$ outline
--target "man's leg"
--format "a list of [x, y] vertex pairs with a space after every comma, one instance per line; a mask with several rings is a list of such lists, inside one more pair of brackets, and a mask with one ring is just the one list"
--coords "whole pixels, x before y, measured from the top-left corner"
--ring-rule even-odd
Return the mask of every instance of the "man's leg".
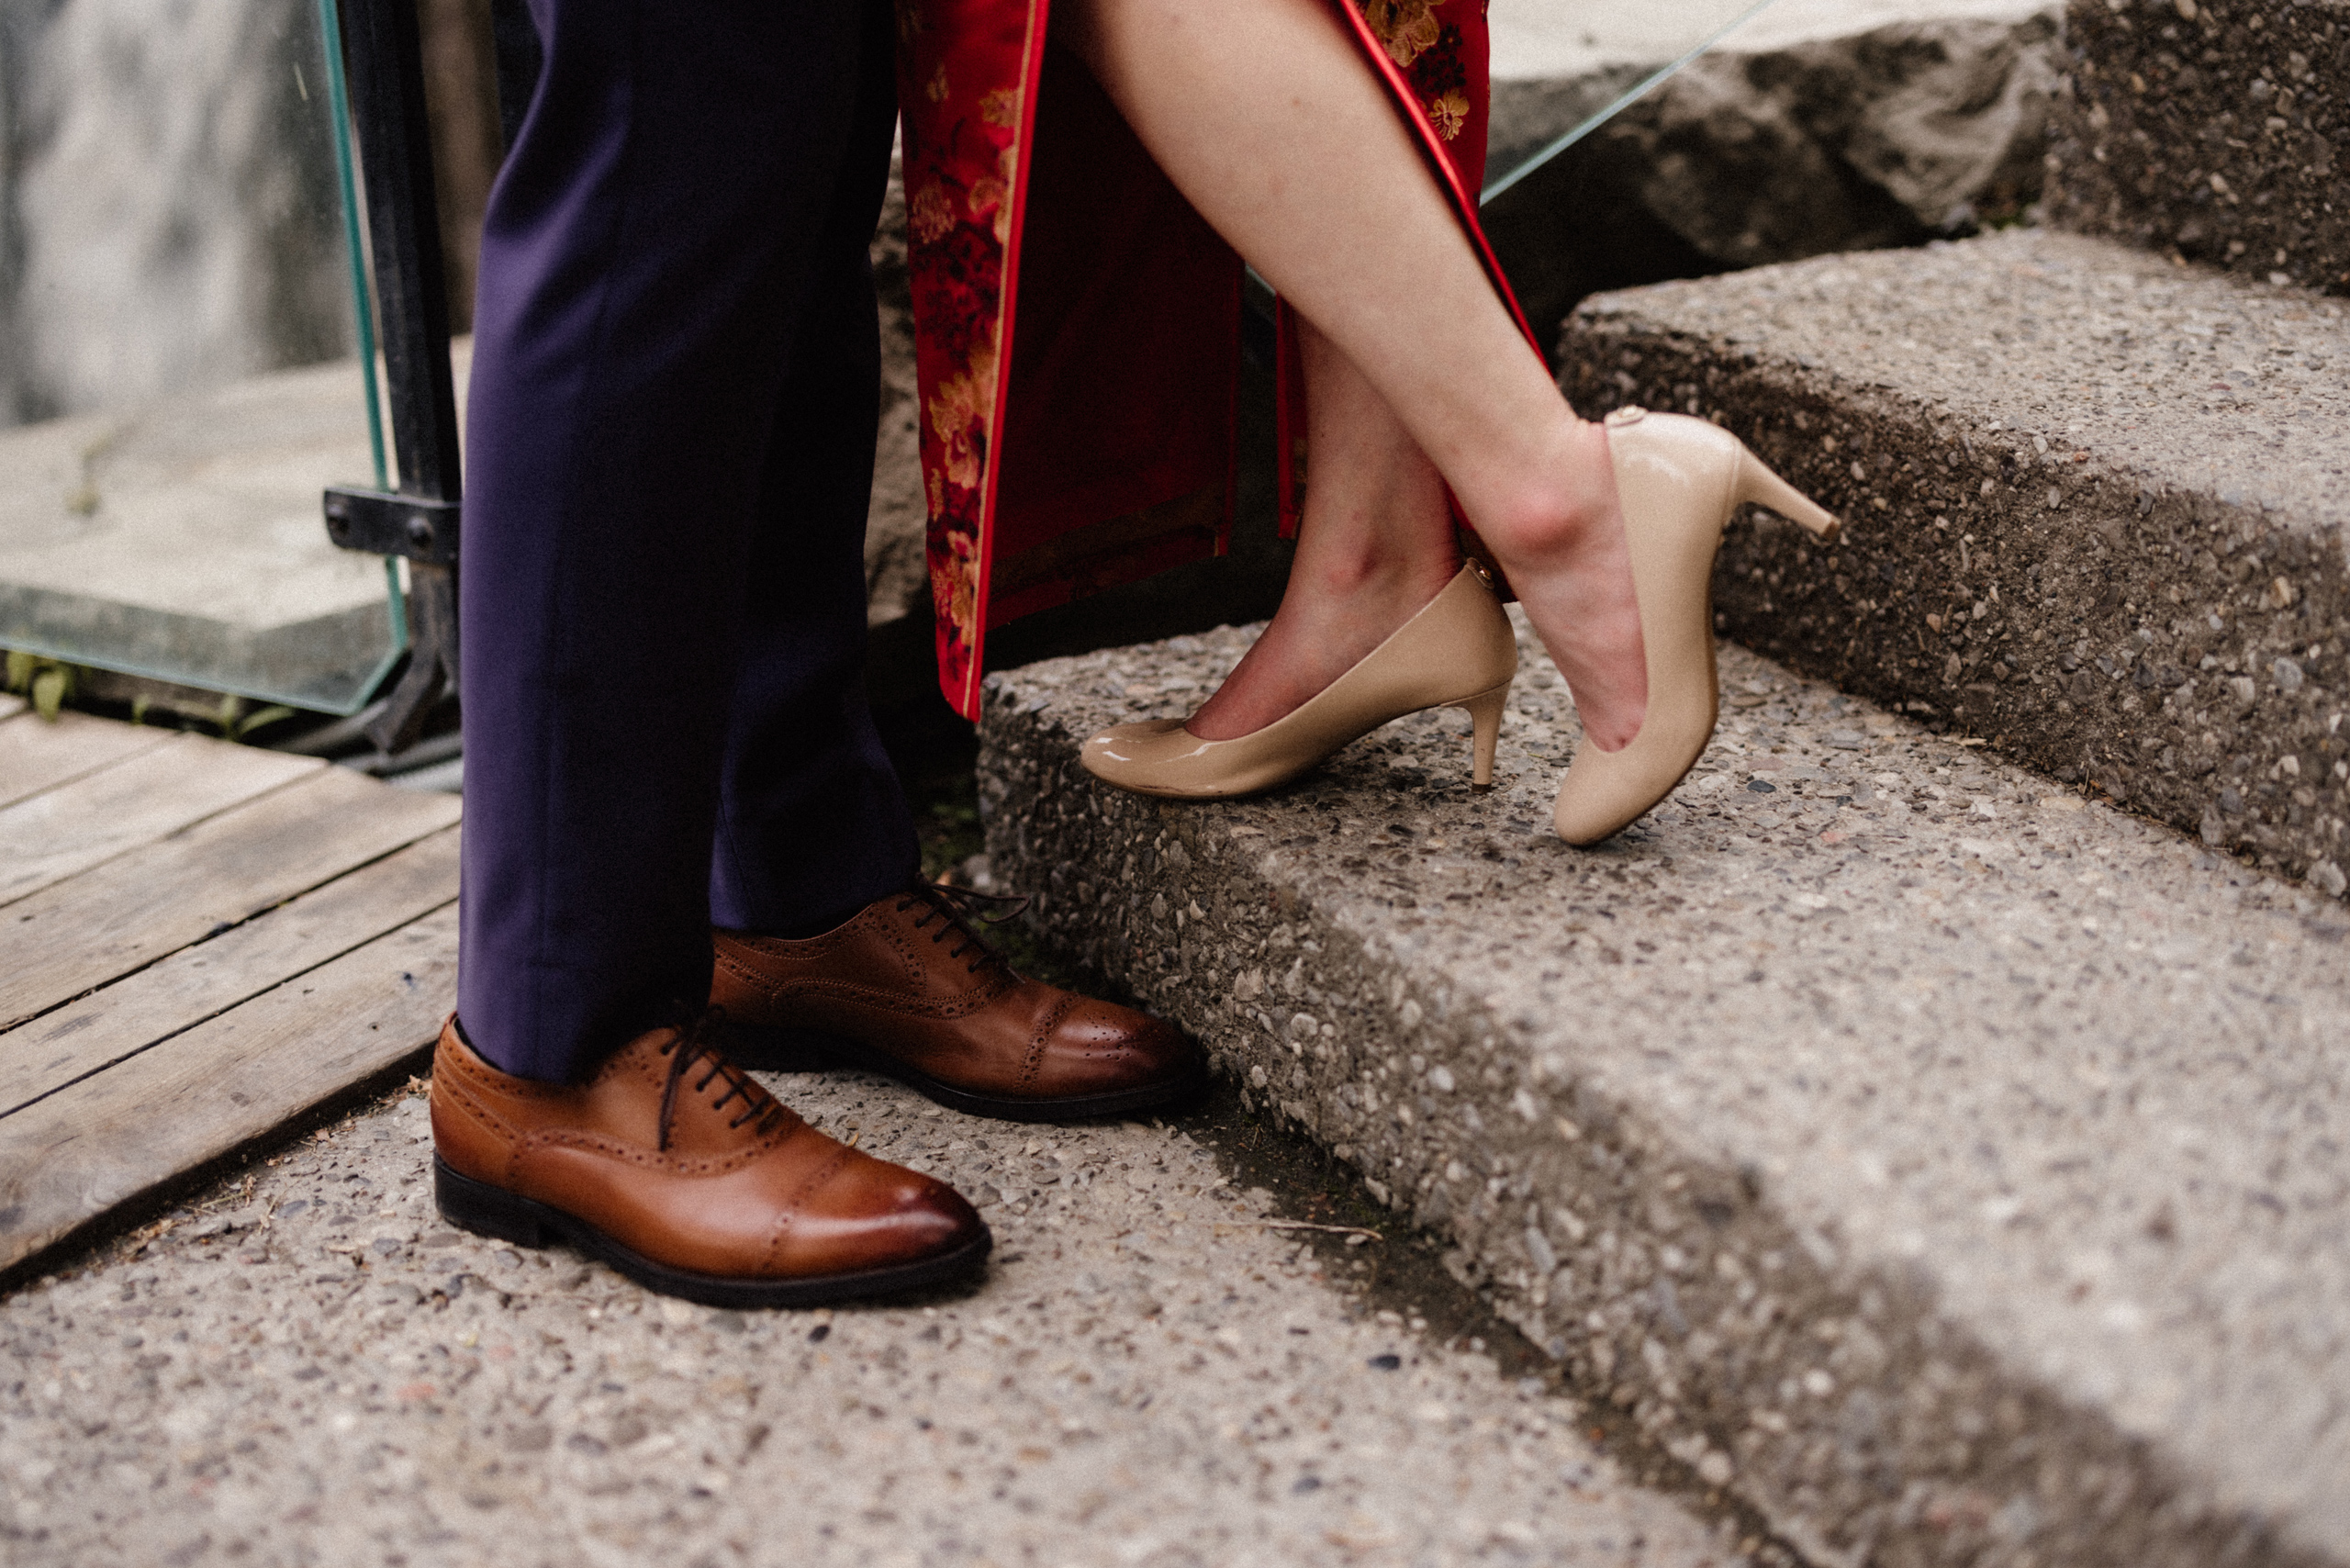
[[[847, 0], [748, 0], [680, 7], [649, 0], [533, 0], [546, 54], [542, 87], [491, 201], [485, 228], [471, 407], [462, 605], [468, 767], [460, 1018], [488, 1060], [528, 1078], [571, 1079], [676, 1005], [702, 1000], [709, 972], [709, 871], [727, 709], [742, 640], [743, 584], [778, 409], [867, 85], [890, 67], [872, 59], [871, 8]], [[869, 386], [849, 386], [843, 401], [873, 400]]]
[[857, 102], [844, 176], [824, 229], [769, 439], [755, 527], [739, 590], [742, 648], [728, 730], [710, 885], [710, 919], [720, 926], [809, 936], [836, 925], [876, 899], [905, 889], [920, 877], [914, 829], [897, 776], [876, 732], [863, 686], [867, 629], [863, 547], [873, 472], [880, 362], [877, 314], [868, 255], [887, 174], [897, 103], [890, 79], [868, 76]]
[[[712, 832], [744, 610], [743, 587], [773, 431], [844, 185], [872, 173], [850, 163], [860, 106], [890, 71], [886, 7], [850, 0], [532, 0], [546, 58], [539, 92], [489, 205], [477, 307], [462, 605], [468, 767], [459, 1005], [436, 1054], [432, 1103], [438, 1204], [454, 1224], [529, 1245], [565, 1238], [654, 1288], [726, 1306], [797, 1305], [936, 1282], [979, 1267], [990, 1237], [971, 1207], [944, 1184], [845, 1148], [811, 1128], [719, 1054], [706, 1025]], [[841, 394], [873, 402], [871, 379]]]
[[[1159, 1104], [1192, 1091], [1203, 1075], [1198, 1049], [1168, 1026], [1132, 1011], [1022, 979], [984, 945], [954, 894], [922, 885], [911, 817], [873, 726], [860, 680], [865, 638], [863, 552], [878, 398], [845, 396], [846, 386], [876, 387], [878, 347], [867, 252], [876, 213], [863, 182], [831, 229], [782, 396], [745, 579], [744, 650], [730, 730], [709, 904], [720, 937], [711, 995], [734, 1018], [766, 1029], [736, 1041], [755, 1065], [857, 1064], [905, 1079], [946, 1103], [978, 1114], [1049, 1119], [1113, 1114]], [[863, 106], [876, 134], [860, 147], [877, 179], [886, 165], [890, 97]], [[793, 1032], [794, 1043], [775, 1051], [778, 1029]]]
[[[759, 536], [751, 546], [742, 664], [729, 742], [710, 907], [720, 931], [712, 997], [733, 1018], [764, 1028], [735, 1042], [753, 1065], [800, 1066], [843, 1062], [901, 1077], [957, 1109], [1033, 1120], [1133, 1112], [1188, 1094], [1203, 1077], [1198, 1049], [1171, 1029], [1137, 1013], [1022, 979], [983, 944], [952, 892], [922, 886], [912, 823], [895, 773], [879, 745], [859, 679], [865, 642], [862, 541], [877, 401], [841, 397], [841, 386], [870, 385], [878, 351], [864, 242], [868, 213], [811, 297], [811, 315], [780, 409]], [[778, 1030], [794, 1036], [778, 1051]]]

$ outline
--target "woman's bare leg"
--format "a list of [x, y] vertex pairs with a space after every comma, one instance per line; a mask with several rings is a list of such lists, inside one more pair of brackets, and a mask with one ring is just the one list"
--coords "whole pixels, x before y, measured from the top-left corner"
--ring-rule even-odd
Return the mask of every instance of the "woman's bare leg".
[[1282, 602], [1266, 632], [1187, 726], [1203, 739], [1228, 739], [1251, 733], [1284, 716], [1335, 680], [1433, 599], [1459, 568], [1460, 559], [1443, 479], [1374, 387], [1326, 336], [1301, 320], [1298, 336], [1307, 396], [1307, 435], [1311, 469], [1295, 553]]
[[1645, 664], [1629, 564], [1604, 430], [1576, 419], [1505, 312], [1404, 127], [1323, 0], [1072, 0], [1061, 17], [1075, 46], [1165, 173], [1202, 214], [1355, 366], [1445, 478], [1525, 602], [1528, 616], [1573, 689], [1586, 734], [1605, 751], [1628, 744], [1646, 713]]

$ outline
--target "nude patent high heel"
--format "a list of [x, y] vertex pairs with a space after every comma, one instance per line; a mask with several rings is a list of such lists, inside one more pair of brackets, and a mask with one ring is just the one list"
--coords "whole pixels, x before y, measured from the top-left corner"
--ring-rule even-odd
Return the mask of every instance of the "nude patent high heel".
[[1610, 754], [1588, 745], [1579, 746], [1557, 796], [1553, 825], [1570, 845], [1590, 846], [1619, 831], [1663, 799], [1692, 767], [1711, 738], [1718, 710], [1711, 589], [1713, 563], [1724, 528], [1741, 505], [1756, 504], [1785, 516], [1825, 543], [1836, 538], [1840, 521], [1762, 464], [1735, 435], [1702, 420], [1627, 408], [1606, 417], [1610, 452], [1624, 514], [1646, 655], [1649, 704], [1642, 727], [1629, 745]]
[[1227, 740], [1204, 740], [1189, 734], [1181, 719], [1117, 725], [1085, 741], [1080, 761], [1092, 775], [1122, 789], [1155, 796], [1199, 799], [1229, 798], [1269, 789], [1302, 774], [1360, 736], [1399, 716], [1434, 707], [1461, 707], [1470, 712], [1474, 729], [1472, 782], [1489, 787], [1500, 722], [1517, 659], [1514, 633], [1483, 566], [1472, 560], [1410, 621], [1328, 687], [1288, 715], [1248, 734]]

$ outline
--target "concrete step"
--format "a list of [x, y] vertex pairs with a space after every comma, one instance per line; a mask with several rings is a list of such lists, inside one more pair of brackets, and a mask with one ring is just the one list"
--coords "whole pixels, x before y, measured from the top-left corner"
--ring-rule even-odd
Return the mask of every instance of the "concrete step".
[[1454, 1264], [1594, 1395], [1612, 1400], [1704, 1477], [1735, 1491], [1817, 1562], [2171, 1565], [2350, 1563], [2350, 998], [2339, 906], [2045, 779], [1994, 753], [1726, 646], [1726, 711], [1717, 743], [1667, 805], [1596, 852], [1569, 850], [1548, 833], [1547, 809], [1576, 735], [1562, 685], [1529, 643], [1492, 793], [1467, 790], [1465, 720], [1424, 714], [1384, 728], [1292, 788], [1244, 803], [1165, 803], [1098, 787], [1075, 762], [1080, 739], [1108, 722], [1188, 711], [1237, 657], [1249, 633], [1228, 631], [1033, 666], [990, 678], [980, 778], [992, 868], [1032, 894], [1040, 929], [1201, 1036], [1256, 1101], [1356, 1166], [1372, 1193], [1448, 1238]]
[[2053, 114], [2048, 214], [2058, 225], [2300, 285], [2350, 293], [2350, 105], [2342, 95], [2350, 75], [2350, 3], [2335, 0], [2072, 0], [2067, 21], [2075, 62]]
[[1586, 415], [1630, 402], [1715, 417], [1849, 523], [1833, 551], [1810, 549], [1792, 527], [1755, 513], [1731, 529], [1716, 577], [1718, 627], [1750, 646], [2002, 751], [2338, 896], [2350, 858], [2344, 711], [2350, 707], [2350, 583], [2345, 583], [2344, 526], [2350, 523], [2350, 321], [2341, 302], [2177, 263], [2093, 239], [2020, 230], [1957, 244], [1829, 258], [1594, 297], [1568, 322], [1561, 384]]

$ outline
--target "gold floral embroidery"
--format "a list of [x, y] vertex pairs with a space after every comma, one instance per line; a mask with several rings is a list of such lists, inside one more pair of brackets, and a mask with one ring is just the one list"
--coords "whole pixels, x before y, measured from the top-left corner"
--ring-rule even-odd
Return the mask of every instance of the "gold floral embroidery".
[[1441, 26], [1435, 13], [1436, 0], [1365, 0], [1363, 8], [1366, 20], [1397, 67], [1408, 69], [1427, 50], [1437, 44], [1441, 35]]
[[1018, 123], [1021, 106], [1021, 93], [1015, 86], [993, 90], [984, 95], [980, 102], [981, 119], [987, 124], [1000, 128], [1011, 128]]
[[1470, 111], [1470, 105], [1464, 93], [1455, 88], [1425, 106], [1433, 128], [1440, 138], [1447, 141], [1456, 140], [1465, 127]]
[[951, 93], [946, 64], [942, 62], [924, 91], [927, 97], [934, 104], [943, 104], [946, 102]]
[[934, 610], [954, 628], [959, 641], [968, 648], [977, 642], [979, 561], [977, 542], [971, 534], [957, 532], [948, 535], [950, 559], [933, 577]]
[[928, 403], [931, 431], [941, 454], [941, 467], [948, 483], [963, 488], [977, 488], [983, 474], [988, 423], [993, 410], [996, 385], [996, 354], [991, 346], [976, 353], [962, 373], [944, 382]]
[[1404, 71], [1430, 126], [1441, 141], [1453, 141], [1463, 132], [1472, 111], [1460, 56], [1461, 39], [1460, 27], [1444, 19], [1449, 0], [1359, 0], [1366, 23], [1396, 66]]
[[924, 185], [916, 192], [909, 206], [909, 225], [914, 239], [924, 243], [935, 242], [950, 231], [957, 221], [952, 197], [936, 184]]

